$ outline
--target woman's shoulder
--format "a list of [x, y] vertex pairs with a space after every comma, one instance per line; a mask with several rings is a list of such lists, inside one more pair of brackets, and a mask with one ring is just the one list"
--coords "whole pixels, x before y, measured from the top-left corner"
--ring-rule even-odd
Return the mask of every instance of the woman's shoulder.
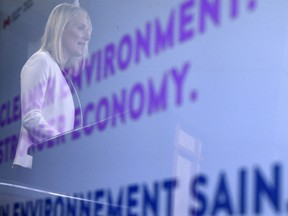
[[58, 67], [57, 63], [54, 60], [51, 56], [48, 51], [44, 51], [40, 50], [36, 52], [26, 61], [26, 62], [23, 67], [23, 69], [28, 67], [28, 68], [32, 66], [32, 67], [36, 66], [37, 67], [49, 67], [53, 68], [54, 67]]
[[44, 51], [40, 50], [36, 52], [28, 59], [27, 63], [38, 61], [44, 63], [55, 64], [55, 63], [54, 59], [51, 56], [48, 51]]
[[25, 76], [27, 74], [32, 75], [30, 74], [34, 74], [38, 76], [41, 74], [48, 78], [49, 74], [54, 73], [59, 70], [59, 66], [58, 65], [50, 55], [47, 51], [37, 51], [28, 59], [22, 68], [21, 72], [21, 76]]

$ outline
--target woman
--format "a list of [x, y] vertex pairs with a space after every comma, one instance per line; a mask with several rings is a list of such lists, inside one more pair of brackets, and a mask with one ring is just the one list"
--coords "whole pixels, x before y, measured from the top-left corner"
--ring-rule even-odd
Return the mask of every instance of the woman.
[[38, 144], [46, 140], [74, 129], [75, 108], [73, 99], [72, 90], [76, 93], [69, 75], [65, 73], [64, 68], [72, 65], [78, 62], [87, 55], [88, 43], [92, 29], [90, 19], [88, 13], [82, 8], [78, 6], [69, 4], [60, 4], [53, 9], [48, 19], [42, 41], [41, 48], [34, 54], [30, 57], [21, 70], [21, 108], [22, 122], [18, 145], [15, 157], [14, 164], [29, 168], [32, 168], [32, 156], [28, 155], [28, 148], [32, 145]]

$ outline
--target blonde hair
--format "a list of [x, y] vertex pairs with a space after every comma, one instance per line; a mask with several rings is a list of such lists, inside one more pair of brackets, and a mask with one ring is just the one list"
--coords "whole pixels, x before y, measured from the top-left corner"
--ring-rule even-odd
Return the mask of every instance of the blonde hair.
[[[40, 50], [47, 50], [54, 59], [60, 66], [63, 69], [66, 63], [63, 56], [63, 50], [62, 41], [63, 33], [65, 28], [69, 22], [71, 20], [80, 13], [86, 14], [90, 26], [90, 35], [92, 31], [92, 27], [89, 15], [88, 15], [87, 11], [80, 7], [72, 4], [63, 3], [56, 6], [52, 11], [50, 15], [46, 24], [45, 30], [42, 38]], [[85, 51], [82, 57], [70, 59], [70, 63], [74, 64], [78, 63], [86, 57], [88, 56], [88, 43], [85, 43]]]

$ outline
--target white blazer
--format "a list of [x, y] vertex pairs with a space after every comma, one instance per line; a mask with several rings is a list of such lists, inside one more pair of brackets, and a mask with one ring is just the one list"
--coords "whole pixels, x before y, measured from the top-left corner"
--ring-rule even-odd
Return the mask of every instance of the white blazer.
[[32, 168], [32, 163], [33, 157], [27, 154], [28, 149], [31, 145], [40, 143], [54, 136], [64, 133], [73, 129], [74, 124], [75, 110], [72, 93], [60, 68], [56, 62], [47, 51], [38, 51], [30, 57], [21, 70], [21, 113], [22, 121], [18, 144], [14, 161], [13, 163], [28, 168]]

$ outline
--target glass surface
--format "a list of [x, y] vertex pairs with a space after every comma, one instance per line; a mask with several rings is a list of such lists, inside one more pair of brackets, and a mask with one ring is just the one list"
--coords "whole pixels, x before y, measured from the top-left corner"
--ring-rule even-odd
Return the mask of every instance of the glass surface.
[[[64, 66], [49, 51], [45, 55], [45, 62], [40, 68], [32, 66], [40, 64], [37, 59], [23, 70], [23, 66], [40, 47], [42, 37], [48, 17], [54, 7], [64, 1], [0, 0], [0, 74], [0, 215], [177, 215], [287, 215], [287, 191], [288, 89], [288, 22], [288, 1], [232, 0], [228, 1], [212, 0], [167, 0], [80, 1], [80, 6], [86, 10], [91, 21], [78, 15], [72, 17], [62, 30], [57, 30], [55, 35], [61, 35], [59, 45], [69, 57]], [[23, 159], [20, 165], [13, 165], [21, 128], [26, 131], [26, 151], [20, 153], [34, 159], [31, 164]], [[30, 117], [23, 108], [31, 106], [39, 99], [48, 100]], [[30, 80], [26, 88], [31, 89], [27, 99], [23, 101], [23, 80]], [[84, 48], [87, 44], [89, 55], [74, 64], [72, 57], [84, 56]], [[44, 74], [45, 83], [36, 81], [39, 74]], [[62, 113], [58, 115], [50, 106], [60, 107]], [[51, 26], [56, 29], [59, 23]]]

